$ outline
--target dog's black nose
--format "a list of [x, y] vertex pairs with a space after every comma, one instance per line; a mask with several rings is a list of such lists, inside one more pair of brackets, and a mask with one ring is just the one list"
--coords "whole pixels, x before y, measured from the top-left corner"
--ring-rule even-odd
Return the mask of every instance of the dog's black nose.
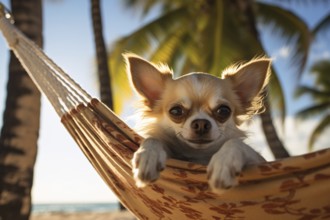
[[193, 122], [192, 120], [191, 127], [195, 133], [199, 135], [203, 135], [207, 133], [208, 133], [211, 128], [211, 124], [208, 120], [204, 119], [195, 119]]

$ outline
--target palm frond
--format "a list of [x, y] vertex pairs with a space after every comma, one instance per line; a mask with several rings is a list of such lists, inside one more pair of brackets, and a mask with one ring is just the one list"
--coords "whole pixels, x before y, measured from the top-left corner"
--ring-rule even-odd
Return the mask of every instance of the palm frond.
[[142, 55], [142, 56], [152, 51], [152, 48], [155, 47], [158, 38], [160, 39], [166, 32], [175, 28], [173, 24], [180, 25], [175, 22], [176, 21], [184, 20], [186, 16], [187, 11], [185, 8], [181, 8], [168, 13], [163, 15], [142, 27], [127, 36], [124, 37], [115, 42], [110, 49], [111, 57], [110, 55], [111, 62], [111, 66], [116, 74], [122, 70], [121, 65], [123, 65], [122, 54], [124, 52], [130, 51]]
[[183, 61], [182, 60], [183, 64], [180, 71], [180, 75], [181, 75], [191, 72], [191, 66], [193, 66], [192, 62], [191, 64], [191, 59], [188, 59], [186, 56]]
[[[208, 71], [203, 64], [203, 59], [205, 59], [204, 56], [201, 56], [201, 51], [199, 47], [199, 46], [198, 42], [197, 44], [195, 38], [190, 35], [189, 35], [184, 38], [182, 44], [183, 42], [182, 49], [184, 54], [187, 59], [191, 65], [191, 67], [189, 68], [185, 68], [185, 71], [182, 72], [183, 74], [192, 71]], [[206, 53], [208, 52], [207, 50]]]
[[269, 82], [270, 93], [269, 93], [271, 100], [271, 104], [272, 108], [274, 108], [279, 111], [280, 116], [283, 127], [285, 123], [286, 110], [286, 106], [284, 92], [283, 88], [278, 77], [278, 74], [275, 68], [272, 68], [272, 73], [271, 78]]
[[[220, 13], [214, 9], [214, 13], [209, 15], [212, 19], [209, 20], [208, 24], [202, 33], [201, 40], [200, 40], [204, 45], [200, 53], [203, 53], [202, 59], [204, 59], [203, 66], [207, 67], [207, 71], [217, 76], [221, 75], [221, 70], [236, 62], [240, 62], [249, 60], [253, 58], [257, 55], [264, 55], [264, 52], [260, 43], [247, 28], [246, 26], [242, 25], [237, 15], [237, 11], [233, 10], [226, 5], [225, 9]], [[221, 33], [221, 37], [216, 36]], [[213, 44], [209, 42], [215, 42]]]
[[328, 14], [316, 25], [312, 31], [312, 33], [314, 37], [319, 34], [323, 33], [328, 30], [329, 30], [330, 26], [330, 13]]
[[304, 67], [306, 63], [310, 45], [311, 39], [310, 32], [305, 22], [292, 12], [283, 8], [273, 5], [261, 3], [257, 3], [258, 7], [257, 15], [259, 19], [263, 25], [272, 26], [273, 28], [272, 33], [278, 34], [289, 43], [292, 44], [294, 49], [292, 57], [292, 63], [299, 67], [297, 70], [299, 76], [301, 76]]
[[222, 1], [216, 1], [216, 14], [215, 21], [214, 36], [214, 40], [213, 47], [214, 45], [213, 56], [213, 63], [211, 67], [210, 72], [211, 74], [215, 75], [219, 74], [220, 70], [220, 67], [216, 61], [221, 59], [221, 49], [223, 30], [223, 16], [224, 18], [223, 9], [224, 5]]
[[[114, 98], [115, 105], [118, 106], [117, 111], [121, 110], [124, 102], [131, 97], [131, 94], [127, 80], [126, 73], [125, 63], [123, 61], [122, 53], [130, 51], [138, 54], [144, 56], [151, 53], [158, 45], [158, 40], [165, 36], [167, 32], [171, 32], [181, 26], [181, 23], [177, 21], [185, 22], [188, 18], [187, 13], [187, 9], [183, 7], [162, 15], [158, 18], [149, 23], [130, 34], [118, 40], [110, 49], [109, 63], [111, 70], [113, 81], [113, 87], [116, 94], [121, 94], [120, 97], [116, 96]], [[122, 91], [127, 91], [124, 95]]]
[[330, 91], [326, 92], [313, 87], [305, 86], [300, 86], [296, 89], [295, 93], [295, 97], [297, 98], [300, 97], [304, 95], [309, 95], [313, 98], [315, 99], [328, 100], [330, 101]]
[[147, 52], [151, 52], [153, 47], [157, 44], [157, 40], [165, 35], [172, 30], [181, 25], [180, 21], [184, 21], [187, 17], [187, 8], [182, 7], [165, 14], [156, 19], [140, 28], [127, 36], [120, 39], [114, 44], [110, 50], [114, 57], [121, 57], [121, 53], [122, 53], [128, 50], [142, 55], [146, 54]]
[[326, 113], [329, 111], [330, 106], [330, 102], [326, 102], [326, 103], [317, 104], [306, 108], [298, 112], [297, 115], [298, 118], [309, 118], [315, 116], [317, 116], [321, 114]]
[[159, 42], [153, 53], [151, 55], [149, 59], [153, 62], [159, 62], [166, 63], [170, 65], [170, 61], [174, 55], [176, 50], [180, 47], [181, 47], [181, 43], [183, 38], [187, 32], [187, 29], [180, 27], [176, 28], [178, 29], [174, 29], [172, 33], [168, 33], [161, 42]]
[[316, 85], [317, 85], [323, 88], [323, 90], [328, 91], [330, 91], [330, 76], [329, 78], [330, 70], [330, 61], [326, 59], [327, 60], [321, 60], [315, 63], [311, 68], [310, 72], [316, 76]]
[[316, 127], [313, 131], [309, 139], [308, 147], [310, 151], [311, 150], [312, 150], [314, 145], [316, 141], [325, 130], [325, 129], [330, 128], [330, 115], [326, 115], [325, 117], [321, 119], [321, 121]]
[[142, 17], [147, 15], [151, 9], [161, 4], [162, 2], [158, 0], [142, 0], [144, 1], [138, 0], [125, 0], [123, 1], [122, 1], [125, 7], [130, 9], [134, 9], [136, 11], [140, 11], [142, 16]]

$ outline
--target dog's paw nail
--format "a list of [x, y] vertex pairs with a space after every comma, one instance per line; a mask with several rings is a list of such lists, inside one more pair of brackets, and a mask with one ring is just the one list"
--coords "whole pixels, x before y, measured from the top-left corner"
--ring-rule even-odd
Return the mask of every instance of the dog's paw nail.
[[210, 180], [213, 172], [213, 169], [211, 169], [207, 171], [207, 179]]
[[229, 185], [224, 185], [220, 188], [227, 190], [233, 187]]
[[222, 188], [222, 184], [223, 185], [221, 180], [219, 179], [217, 179], [214, 184], [214, 186], [217, 190], [218, 189]]
[[131, 161], [131, 163], [134, 169], [136, 169], [140, 167], [141, 158], [138, 154], [136, 157], [135, 155]]
[[229, 185], [224, 182], [220, 180], [217, 180], [214, 184], [214, 189], [217, 190], [227, 190], [231, 188], [233, 187], [229, 184]]
[[158, 171], [162, 171], [166, 168], [161, 164], [163, 163], [158, 163], [157, 165], [157, 169]]
[[153, 178], [155, 179], [151, 179], [150, 182], [151, 183], [153, 183], [157, 181], [159, 179], [157, 178]]
[[139, 175], [139, 179], [143, 181], [149, 180], [148, 179], [148, 173], [142, 173]]

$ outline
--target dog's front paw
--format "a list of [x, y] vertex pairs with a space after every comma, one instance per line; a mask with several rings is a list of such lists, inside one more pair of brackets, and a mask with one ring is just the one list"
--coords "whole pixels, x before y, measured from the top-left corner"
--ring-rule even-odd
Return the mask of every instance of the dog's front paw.
[[155, 140], [146, 139], [138, 151], [136, 151], [133, 157], [132, 161], [134, 178], [137, 186], [139, 187], [143, 187], [152, 182], [156, 181], [159, 177], [161, 172], [165, 167], [167, 156], [166, 151], [163, 149], [162, 144]]
[[221, 192], [226, 189], [230, 188], [237, 185], [237, 177], [241, 172], [245, 163], [245, 159], [243, 153], [237, 145], [237, 143], [232, 141], [227, 141], [217, 153], [213, 155], [209, 164], [207, 168], [207, 173], [210, 187], [215, 191]]

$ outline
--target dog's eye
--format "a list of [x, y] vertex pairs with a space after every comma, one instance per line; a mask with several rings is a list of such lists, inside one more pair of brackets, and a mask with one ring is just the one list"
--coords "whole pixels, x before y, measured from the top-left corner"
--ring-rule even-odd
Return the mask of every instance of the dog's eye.
[[224, 122], [229, 118], [231, 114], [231, 110], [228, 106], [224, 105], [220, 105], [216, 110], [215, 113], [215, 117], [216, 115], [217, 120], [223, 123]]
[[174, 117], [182, 117], [184, 114], [184, 109], [180, 106], [176, 106], [172, 107], [169, 111], [170, 115]]

